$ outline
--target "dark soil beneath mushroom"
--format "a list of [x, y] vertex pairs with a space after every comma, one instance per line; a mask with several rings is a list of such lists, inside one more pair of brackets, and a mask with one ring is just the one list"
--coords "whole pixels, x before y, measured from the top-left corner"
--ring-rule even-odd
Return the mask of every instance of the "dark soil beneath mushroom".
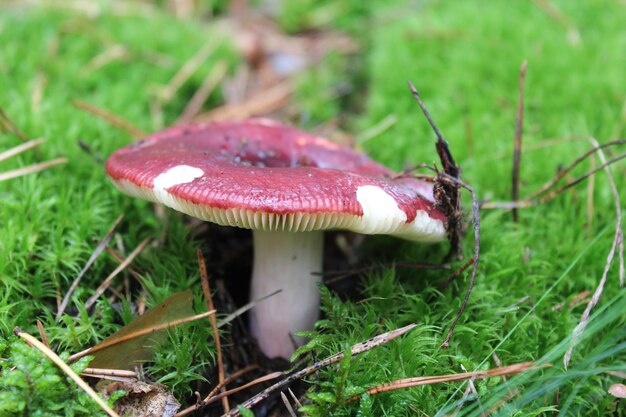
[[[252, 235], [251, 230], [226, 227], [208, 223], [197, 223], [196, 219], [190, 220], [195, 229], [194, 238], [202, 243], [201, 247], [208, 266], [211, 287], [214, 292], [214, 306], [221, 315], [227, 315], [249, 302], [249, 290], [253, 256]], [[288, 371], [294, 365], [283, 359], [269, 359], [260, 352], [248, 329], [246, 313], [230, 323], [226, 331], [222, 333], [222, 351], [225, 371], [227, 375], [252, 365], [258, 365], [257, 369], [246, 374], [230, 384], [229, 388], [240, 386], [275, 371]], [[357, 282], [358, 276], [356, 272], [360, 263], [359, 248], [362, 241], [362, 236], [341, 232], [327, 232], [325, 240], [324, 271], [346, 271], [345, 274], [324, 279], [324, 283], [337, 295], [343, 299], [358, 300], [361, 296]], [[254, 411], [256, 416], [282, 415], [285, 411], [280, 398], [280, 392], [276, 392], [274, 396], [265, 401]], [[271, 381], [229, 396], [231, 404], [242, 403], [256, 393], [277, 381]], [[206, 416], [219, 414], [222, 410], [220, 402], [216, 402], [207, 407], [202, 415]], [[309, 385], [300, 381], [290, 387], [297, 397], [301, 397]], [[206, 377], [210, 381], [217, 381], [217, 368], [212, 368]], [[200, 385], [194, 389], [199, 392], [208, 392], [212, 387]], [[196, 398], [186, 398], [187, 404], [193, 403]]]

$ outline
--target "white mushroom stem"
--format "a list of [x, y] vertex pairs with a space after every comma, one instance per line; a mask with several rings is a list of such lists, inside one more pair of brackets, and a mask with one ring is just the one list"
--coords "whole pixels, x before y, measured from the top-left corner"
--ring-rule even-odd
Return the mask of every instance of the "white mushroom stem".
[[[323, 231], [307, 232], [264, 231], [254, 230], [254, 260], [251, 290], [251, 299], [256, 299], [280, 289], [280, 293], [259, 303], [252, 309], [250, 323], [252, 335], [256, 337], [261, 350], [269, 357], [278, 357], [289, 358], [294, 351], [294, 345], [290, 335], [298, 331], [311, 329], [319, 315], [320, 294], [317, 285], [321, 276], [312, 274], [322, 272], [323, 246]], [[304, 343], [304, 338], [294, 338], [298, 345]]]

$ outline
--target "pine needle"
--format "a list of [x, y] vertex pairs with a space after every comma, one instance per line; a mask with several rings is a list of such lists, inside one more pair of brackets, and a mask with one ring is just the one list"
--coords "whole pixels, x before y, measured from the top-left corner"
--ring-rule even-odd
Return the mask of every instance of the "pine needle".
[[14, 332], [17, 336], [23, 339], [31, 345], [35, 347], [51, 360], [90, 397], [111, 417], [120, 417], [117, 413], [106, 404], [102, 398], [98, 396], [96, 392], [71, 369], [59, 356], [30, 334], [24, 332], [19, 328], [15, 326]]

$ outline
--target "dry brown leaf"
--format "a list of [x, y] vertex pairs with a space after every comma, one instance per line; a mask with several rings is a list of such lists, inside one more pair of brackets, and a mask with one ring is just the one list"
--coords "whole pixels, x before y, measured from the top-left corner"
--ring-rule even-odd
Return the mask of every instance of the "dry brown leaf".
[[[167, 332], [161, 331], [141, 336], [103, 349], [92, 354], [96, 358], [90, 363], [91, 367], [98, 368], [121, 369], [132, 370], [137, 363], [148, 360], [152, 357], [154, 345], [159, 341], [167, 337]], [[180, 319], [194, 315], [193, 306], [193, 294], [190, 289], [173, 295], [168, 298], [100, 343], [105, 344], [132, 334]]]

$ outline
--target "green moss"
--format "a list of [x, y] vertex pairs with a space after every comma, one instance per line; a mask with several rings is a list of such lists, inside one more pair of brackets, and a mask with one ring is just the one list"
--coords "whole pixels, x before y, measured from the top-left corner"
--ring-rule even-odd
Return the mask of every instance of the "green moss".
[[[371, 137], [360, 145], [375, 158], [395, 168], [435, 160], [434, 136], [404, 84], [408, 78], [415, 83], [479, 198], [508, 199], [520, 62], [528, 60], [522, 187], [523, 195], [537, 188], [562, 165], [590, 146], [585, 137], [592, 135], [602, 142], [625, 136], [623, 68], [626, 39], [618, 29], [626, 19], [626, 11], [615, 1], [581, 2], [551, 1], [567, 16], [580, 38], [573, 43], [572, 30], [529, 2], [492, 1], [488, 3], [473, 1], [415, 2], [286, 2], [280, 20], [292, 32], [322, 27], [338, 28], [356, 37], [361, 51], [348, 59], [335, 54], [303, 76], [295, 99], [302, 107], [301, 124], [309, 128], [336, 117], [358, 138]], [[198, 21], [180, 21], [160, 12], [119, 17], [107, 10], [91, 18], [75, 11], [53, 11], [14, 5], [0, 12], [0, 105], [20, 128], [33, 137], [46, 137], [40, 157], [33, 151], [2, 163], [2, 171], [65, 155], [70, 163], [39, 174], [0, 183], [0, 330], [3, 377], [10, 369], [6, 364], [26, 358], [38, 364], [33, 352], [7, 347], [11, 329], [17, 325], [34, 334], [36, 318], [42, 320], [51, 342], [62, 351], [74, 352], [94, 344], [131, 319], [129, 305], [112, 305], [102, 298], [89, 313], [83, 305], [95, 286], [118, 264], [102, 255], [83, 279], [60, 323], [54, 323], [58, 294], [63, 294], [119, 213], [126, 216], [113, 240], [128, 253], [146, 237], [160, 237], [167, 222], [166, 240], [159, 246], [150, 246], [137, 258], [150, 307], [175, 292], [197, 285], [196, 246], [179, 215], [157, 216], [148, 204], [120, 195], [106, 180], [101, 163], [79, 149], [78, 140], [86, 142], [101, 159], [131, 140], [130, 136], [70, 105], [75, 98], [114, 111], [148, 132], [174, 121], [213, 63], [220, 59], [236, 64], [229, 46], [220, 47], [175, 99], [164, 107], [162, 119], [150, 115], [150, 101], [157, 86], [167, 83], [188, 58], [216, 36], [211, 26]], [[577, 294], [597, 286], [611, 242], [615, 218], [611, 193], [604, 175], [597, 176], [592, 196], [584, 184], [544, 205], [521, 211], [517, 225], [505, 212], [482, 212], [481, 264], [475, 291], [448, 350], [439, 348], [468, 283], [464, 275], [443, 292], [435, 289], [447, 272], [390, 268], [360, 280], [363, 300], [345, 301], [323, 288], [325, 318], [319, 321], [310, 344], [302, 350], [314, 350], [317, 358], [330, 355], [377, 334], [414, 322], [419, 325], [411, 334], [313, 376], [307, 415], [440, 415], [453, 413], [467, 386], [459, 383], [409, 389], [365, 397], [348, 406], [344, 399], [368, 387], [398, 378], [451, 373], [493, 367], [492, 351], [506, 364], [543, 358], [556, 366], [503, 384], [501, 380], [475, 381], [482, 405], [489, 408], [515, 387], [522, 393], [498, 411], [503, 415], [541, 415], [554, 408], [576, 415], [605, 415], [619, 406], [605, 392], [612, 379], [603, 370], [626, 370], [623, 291], [618, 288], [616, 267], [611, 270], [601, 302], [586, 339], [576, 349], [568, 372], [559, 363], [584, 307], [567, 305]], [[181, 399], [213, 360], [213, 350], [207, 330], [190, 326], [175, 332], [147, 372], [170, 386]], [[369, 262], [439, 261], [447, 251], [445, 245], [427, 247], [382, 237], [367, 239], [361, 253]], [[89, 71], [88, 62], [116, 44], [126, 48], [127, 57]], [[1, 397], [0, 406], [20, 411], [29, 388], [20, 387]], [[49, 394], [36, 392], [39, 411], [58, 414], [58, 401], [46, 402]], [[72, 396], [76, 415], [91, 407], [61, 381], [66, 396]], [[479, 401], [472, 397], [460, 409], [470, 415], [480, 413]], [[5, 150], [20, 143], [14, 136], [2, 134], [0, 145]], [[613, 166], [620, 191], [624, 188], [624, 163]], [[40, 78], [46, 79], [40, 104], [32, 102]], [[385, 119], [390, 126], [377, 135], [363, 135]], [[47, 366], [41, 382], [63, 377]], [[471, 254], [471, 232], [464, 241], [465, 255]], [[588, 211], [589, 197], [593, 198], [593, 214]], [[209, 101], [219, 103], [219, 91]], [[586, 161], [577, 174], [591, 167]], [[560, 401], [552, 403], [557, 387]]]

